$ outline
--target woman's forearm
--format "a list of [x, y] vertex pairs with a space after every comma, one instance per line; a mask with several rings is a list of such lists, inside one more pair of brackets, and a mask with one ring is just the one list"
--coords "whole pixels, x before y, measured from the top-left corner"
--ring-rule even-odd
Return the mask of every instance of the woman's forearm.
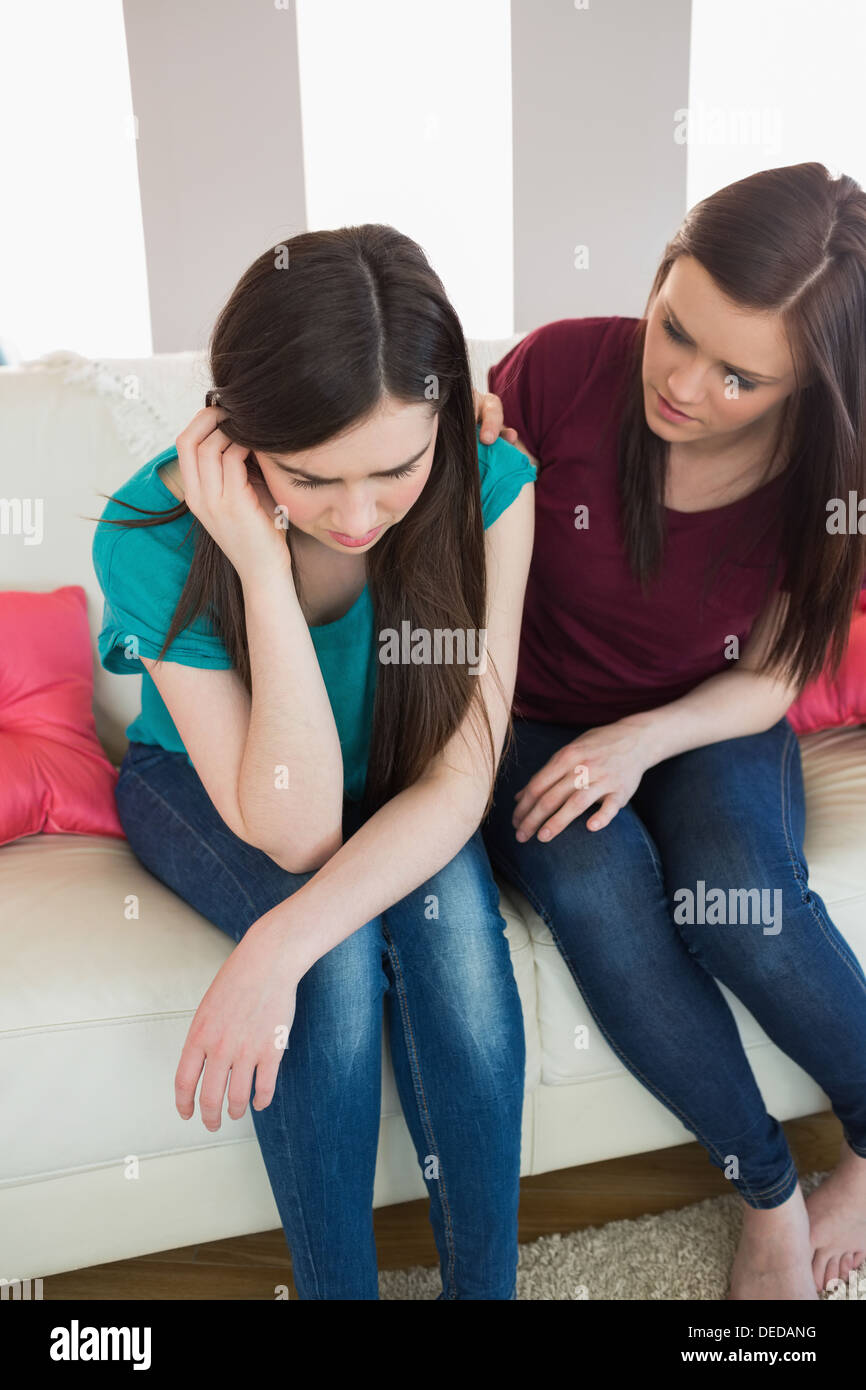
[[343, 766], [339, 739], [331, 706], [309, 631], [294, 589], [290, 568], [282, 574], [242, 581], [250, 659], [252, 692], [249, 729], [240, 772], [238, 794], [243, 818], [253, 835], [283, 867], [299, 873], [319, 866], [342, 843]]
[[[305, 969], [363, 925], [422, 885], [455, 857], [480, 825], [486, 804], [487, 788], [470, 775], [442, 770], [423, 777], [390, 800], [361, 826], [307, 883], [265, 915], [284, 921], [288, 945]], [[419, 906], [418, 930], [433, 929], [429, 924]]]
[[686, 695], [654, 710], [627, 717], [626, 722], [639, 725], [643, 731], [651, 766], [677, 754], [730, 738], [737, 738], [764, 731], [780, 720], [796, 697], [796, 687], [752, 670], [738, 667], [706, 679]]

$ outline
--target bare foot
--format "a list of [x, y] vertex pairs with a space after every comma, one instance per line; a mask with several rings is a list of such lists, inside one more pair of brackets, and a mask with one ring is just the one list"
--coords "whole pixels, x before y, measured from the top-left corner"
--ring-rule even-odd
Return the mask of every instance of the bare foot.
[[729, 1298], [733, 1300], [789, 1300], [816, 1301], [818, 1297], [811, 1270], [812, 1252], [808, 1215], [799, 1182], [794, 1192], [783, 1204], [767, 1209], [755, 1209], [743, 1201], [743, 1221], [740, 1240], [731, 1273]]
[[806, 1204], [810, 1224], [813, 1255], [812, 1265], [815, 1288], [820, 1291], [833, 1279], [847, 1281], [850, 1270], [857, 1270], [866, 1258], [866, 1158], [860, 1157], [843, 1141], [839, 1162], [836, 1168], [808, 1198]]

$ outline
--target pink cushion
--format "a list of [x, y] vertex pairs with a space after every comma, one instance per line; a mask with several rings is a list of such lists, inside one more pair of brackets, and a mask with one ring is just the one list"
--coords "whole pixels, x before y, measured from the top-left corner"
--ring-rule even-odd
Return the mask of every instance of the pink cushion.
[[837, 675], [832, 681], [824, 672], [808, 685], [788, 712], [787, 717], [798, 734], [810, 733], [824, 729], [857, 725], [866, 721], [866, 588], [860, 594], [859, 609], [853, 617], [847, 648]]
[[124, 837], [113, 794], [118, 775], [103, 750], [97, 736], [92, 711], [93, 683], [93, 655], [83, 587], [70, 585], [45, 594], [14, 590], [0, 593], [0, 775], [0, 845], [40, 832], [90, 834]]

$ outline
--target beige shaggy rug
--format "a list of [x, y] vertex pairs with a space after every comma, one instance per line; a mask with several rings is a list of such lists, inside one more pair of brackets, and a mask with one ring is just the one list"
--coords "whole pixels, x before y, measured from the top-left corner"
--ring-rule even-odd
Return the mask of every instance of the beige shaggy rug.
[[[669, 1212], [614, 1222], [565, 1235], [548, 1236], [520, 1246], [517, 1280], [518, 1300], [725, 1300], [740, 1229], [741, 1209], [738, 1197], [725, 1195]], [[414, 1268], [380, 1274], [380, 1300], [435, 1300], [442, 1287], [438, 1269]], [[827, 1173], [813, 1173], [800, 1179], [806, 1197]], [[849, 1287], [820, 1295], [821, 1300], [848, 1298]], [[861, 1268], [860, 1296], [866, 1296], [866, 1263]]]

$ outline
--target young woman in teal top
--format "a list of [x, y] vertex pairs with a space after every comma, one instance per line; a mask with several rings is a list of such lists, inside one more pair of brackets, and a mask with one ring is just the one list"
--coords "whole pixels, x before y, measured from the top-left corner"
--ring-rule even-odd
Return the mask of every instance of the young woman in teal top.
[[201, 1120], [217, 1130], [227, 1087], [230, 1118], [250, 1108], [303, 1300], [378, 1298], [372, 1205], [381, 1102], [382, 1004], [384, 999], [395, 1079], [428, 1191], [443, 1283], [441, 1299], [511, 1299], [516, 1296], [517, 1224], [525, 1056], [522, 1014], [493, 879], [479, 833], [510, 724], [523, 596], [532, 545], [534, 468], [507, 440], [479, 444], [465, 340], [441, 284], [416, 244], [387, 226], [370, 225], [301, 235], [259, 257], [243, 276], [215, 324], [209, 362], [219, 392], [168, 448], [133, 475], [102, 512], [92, 554], [106, 602], [99, 657], [112, 672], [143, 672], [141, 715], [132, 723], [117, 788], [118, 812], [133, 850], [148, 869], [237, 942], [192, 1020], [174, 1081], [177, 1111], [190, 1118], [199, 1079]]

